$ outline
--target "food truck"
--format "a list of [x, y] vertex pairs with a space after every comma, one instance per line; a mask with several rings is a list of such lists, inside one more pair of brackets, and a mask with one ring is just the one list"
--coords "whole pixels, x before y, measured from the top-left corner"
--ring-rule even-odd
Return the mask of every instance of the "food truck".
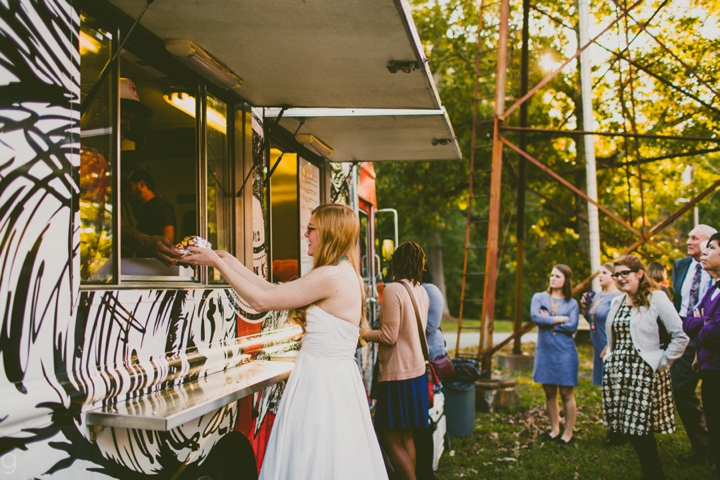
[[[324, 202], [346, 202], [359, 212], [363, 232], [361, 250], [370, 319], [376, 318], [384, 264], [398, 237], [376, 231], [394, 213], [378, 211], [374, 191], [373, 161], [448, 160], [460, 158], [458, 145], [438, 95], [405, 0], [41, 0], [9, 0], [0, 4], [0, 303], [0, 474], [12, 478], [243, 478], [243, 472], [257, 472], [301, 334], [287, 312], [255, 312], [214, 270], [173, 264], [163, 257], [163, 246], [198, 236], [229, 252], [272, 282], [286, 282], [307, 273], [313, 266], [302, 237], [312, 208]], [[358, 363], [369, 386], [373, 351], [359, 348]]]

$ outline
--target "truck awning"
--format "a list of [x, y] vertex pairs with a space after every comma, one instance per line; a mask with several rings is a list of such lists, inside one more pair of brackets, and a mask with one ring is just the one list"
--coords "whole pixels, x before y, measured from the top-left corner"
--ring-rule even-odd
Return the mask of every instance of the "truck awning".
[[[244, 81], [237, 92], [255, 107], [290, 105], [296, 107], [404, 108], [440, 109], [441, 103], [406, 0], [232, 0], [192, 1], [158, 0], [149, 6], [140, 23], [161, 39], [188, 39], [218, 59]], [[107, 0], [134, 19], [145, 5], [145, 0]], [[414, 62], [417, 69], [406, 74], [401, 70], [391, 74], [387, 66], [393, 62]]]
[[[362, 109], [290, 109], [284, 111], [280, 125], [290, 132], [298, 131], [298, 135], [312, 135], [332, 149], [332, 153], [326, 157], [334, 162], [373, 161], [428, 161], [461, 159], [461, 153], [445, 109], [431, 110]], [[277, 118], [280, 112], [278, 108], [265, 109], [265, 116], [269, 118]]]

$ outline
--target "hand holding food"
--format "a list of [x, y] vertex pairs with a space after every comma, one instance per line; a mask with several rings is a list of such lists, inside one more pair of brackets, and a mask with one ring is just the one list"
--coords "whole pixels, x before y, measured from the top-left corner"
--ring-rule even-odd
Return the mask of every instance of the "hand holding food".
[[215, 265], [214, 260], [219, 258], [217, 254], [211, 249], [212, 244], [205, 239], [199, 236], [188, 236], [175, 246], [183, 255], [177, 263], [192, 265]]
[[180, 242], [176, 246], [176, 247], [182, 255], [187, 255], [193, 253], [187, 248], [191, 247], [212, 248], [212, 244], [205, 239], [199, 236], [187, 236]]

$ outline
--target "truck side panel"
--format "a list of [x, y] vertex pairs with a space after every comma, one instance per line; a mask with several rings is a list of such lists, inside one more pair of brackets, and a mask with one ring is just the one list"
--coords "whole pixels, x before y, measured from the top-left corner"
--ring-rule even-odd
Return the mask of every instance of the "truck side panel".
[[[275, 329], [287, 322], [287, 311], [261, 315], [248, 309], [232, 290], [218, 289], [80, 291], [78, 194], [80, 79], [78, 45], [79, 16], [66, 0], [24, 1], [0, 4], [0, 90], [0, 306], [2, 310], [0, 340], [0, 472], [15, 478], [143, 478], [153, 474], [165, 477], [204, 462], [221, 439], [242, 426], [237, 402], [167, 432], [113, 428], [96, 429], [86, 426], [84, 413], [89, 409], [118, 402], [192, 380], [235, 365], [247, 358], [231, 345], [240, 331]], [[246, 415], [253, 423], [248, 435], [253, 440], [266, 430], [282, 389], [281, 385], [254, 394], [246, 400], [259, 415]], [[256, 468], [254, 462], [235, 458], [233, 468]], [[264, 271], [264, 245], [257, 245], [258, 270]]]

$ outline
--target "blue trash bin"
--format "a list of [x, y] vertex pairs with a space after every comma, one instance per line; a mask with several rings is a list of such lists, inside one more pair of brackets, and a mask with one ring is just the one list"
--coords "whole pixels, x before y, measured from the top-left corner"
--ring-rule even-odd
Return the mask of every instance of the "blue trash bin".
[[445, 412], [447, 423], [447, 431], [450, 437], [465, 437], [473, 435], [474, 429], [475, 399], [475, 392], [474, 383], [449, 382], [443, 384], [443, 393], [445, 397]]

